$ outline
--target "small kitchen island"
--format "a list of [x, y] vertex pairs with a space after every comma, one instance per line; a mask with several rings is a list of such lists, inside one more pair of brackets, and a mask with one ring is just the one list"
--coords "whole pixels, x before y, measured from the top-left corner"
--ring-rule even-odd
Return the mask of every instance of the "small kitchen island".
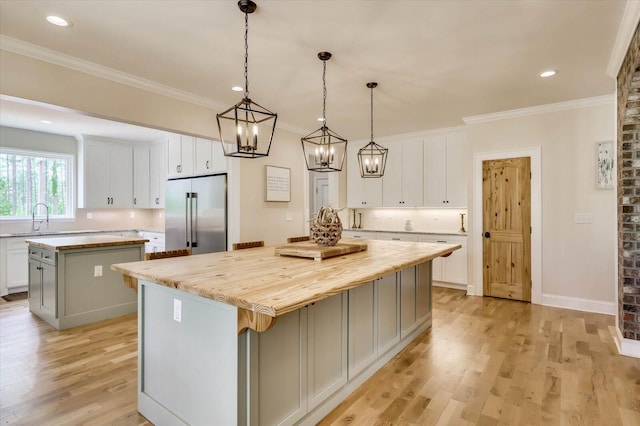
[[[276, 255], [276, 246], [114, 265], [113, 270], [122, 272], [129, 287], [138, 279], [139, 348], [138, 353], [138, 411], [155, 424], [203, 424], [240, 425], [315, 424], [418, 335], [431, 326], [431, 260], [459, 249], [459, 245], [366, 240], [367, 250], [317, 261], [310, 259]], [[362, 240], [343, 240], [338, 244], [363, 244]]]
[[137, 301], [135, 292], [122, 286], [121, 276], [110, 269], [110, 264], [125, 262], [144, 260], [144, 243], [149, 240], [108, 235], [92, 235], [90, 236], [71, 236], [48, 238], [30, 238], [26, 240], [28, 244], [29, 266], [28, 270], [29, 306], [30, 311], [57, 329], [61, 330], [136, 312], [137, 308]]

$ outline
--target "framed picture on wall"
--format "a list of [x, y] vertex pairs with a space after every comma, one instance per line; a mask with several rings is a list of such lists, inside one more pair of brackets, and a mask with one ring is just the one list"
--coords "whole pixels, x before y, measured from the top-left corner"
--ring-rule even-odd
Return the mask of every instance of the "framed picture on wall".
[[265, 182], [266, 186], [265, 197], [265, 201], [286, 202], [290, 202], [290, 168], [285, 168], [266, 165], [265, 170], [266, 178]]
[[613, 142], [608, 141], [606, 142], [598, 142], [596, 151], [597, 157], [597, 163], [596, 186], [599, 189], [613, 189], [614, 171], [614, 149]]

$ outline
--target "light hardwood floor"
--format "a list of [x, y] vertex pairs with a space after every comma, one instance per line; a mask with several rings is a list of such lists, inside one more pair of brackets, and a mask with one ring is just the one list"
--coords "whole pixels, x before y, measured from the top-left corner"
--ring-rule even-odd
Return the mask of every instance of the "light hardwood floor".
[[[462, 425], [467, 424], [540, 425], [640, 425], [640, 360], [618, 355], [612, 337], [614, 330], [613, 317], [490, 298], [468, 297], [459, 291], [434, 287], [433, 328], [419, 337], [324, 419], [321, 424], [392, 425]], [[5, 424], [38, 425], [149, 425], [136, 411], [136, 382], [137, 328], [135, 314], [59, 332], [30, 314], [24, 301], [0, 305], [0, 423]]]

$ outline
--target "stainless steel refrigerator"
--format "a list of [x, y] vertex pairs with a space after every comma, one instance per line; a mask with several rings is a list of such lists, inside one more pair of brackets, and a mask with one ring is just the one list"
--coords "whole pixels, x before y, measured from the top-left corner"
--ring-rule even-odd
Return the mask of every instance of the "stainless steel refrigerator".
[[168, 180], [166, 185], [165, 224], [165, 242], [166, 250], [174, 250], [184, 248], [192, 248], [192, 254], [225, 251], [227, 247], [227, 174]]

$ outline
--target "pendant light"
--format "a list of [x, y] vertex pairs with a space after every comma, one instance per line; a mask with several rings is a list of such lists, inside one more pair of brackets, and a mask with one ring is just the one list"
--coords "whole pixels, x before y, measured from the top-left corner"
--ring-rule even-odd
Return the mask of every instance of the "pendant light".
[[378, 86], [376, 82], [370, 82], [365, 85], [371, 90], [371, 137], [370, 142], [358, 151], [358, 160], [361, 177], [366, 178], [378, 178], [383, 177], [385, 168], [388, 149], [374, 142], [373, 135], [373, 89]]
[[328, 52], [319, 52], [318, 57], [323, 63], [323, 104], [322, 127], [301, 139], [304, 154], [308, 171], [325, 172], [341, 171], [343, 166], [346, 150], [347, 140], [343, 138], [328, 128], [326, 122], [326, 98], [327, 94], [326, 85], [326, 63], [333, 55]]
[[247, 158], [255, 158], [268, 156], [277, 120], [277, 114], [272, 112], [249, 99], [248, 68], [248, 15], [256, 10], [256, 4], [250, 0], [241, 0], [237, 2], [239, 8], [245, 15], [245, 51], [244, 72], [245, 82], [243, 99], [235, 105], [221, 113], [217, 114], [217, 122], [220, 138], [225, 156]]

